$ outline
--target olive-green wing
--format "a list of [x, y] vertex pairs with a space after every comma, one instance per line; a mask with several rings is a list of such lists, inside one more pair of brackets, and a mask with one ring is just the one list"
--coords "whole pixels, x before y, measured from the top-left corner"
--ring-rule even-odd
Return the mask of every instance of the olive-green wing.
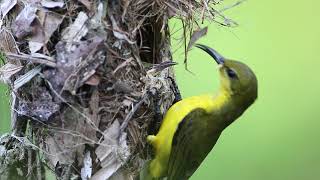
[[216, 142], [221, 133], [218, 127], [213, 127], [214, 125], [212, 119], [212, 115], [210, 116], [204, 109], [198, 108], [189, 113], [180, 123], [176, 132], [173, 138], [172, 144], [172, 148], [169, 160], [168, 167], [168, 180], [185, 180], [189, 178], [196, 170], [200, 165], [212, 148]]

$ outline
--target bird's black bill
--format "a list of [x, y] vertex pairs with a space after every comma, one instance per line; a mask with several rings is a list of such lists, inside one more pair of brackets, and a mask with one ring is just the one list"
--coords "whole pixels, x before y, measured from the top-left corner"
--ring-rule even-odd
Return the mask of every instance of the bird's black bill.
[[212, 57], [214, 58], [214, 59], [217, 63], [218, 64], [224, 64], [224, 62], [225, 58], [216, 51], [213, 49], [207, 46], [200, 44], [195, 44], [195, 46], [201, 49], [206, 52]]

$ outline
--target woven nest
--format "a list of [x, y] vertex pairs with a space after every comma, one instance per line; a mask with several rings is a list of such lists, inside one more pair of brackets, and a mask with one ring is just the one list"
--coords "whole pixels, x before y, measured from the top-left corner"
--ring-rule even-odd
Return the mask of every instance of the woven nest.
[[[225, 26], [232, 26], [236, 24], [212, 7], [220, 2], [214, 1], [176, 0], [110, 0], [106, 1], [92, 0], [55, 0], [6, 0], [0, 2], [1, 12], [0, 49], [3, 53], [0, 57], [3, 61], [0, 71], [2, 81], [10, 86], [12, 98], [12, 124], [13, 134], [2, 136], [0, 147], [0, 174], [8, 176], [8, 168], [19, 162], [26, 162], [21, 167], [25, 169], [28, 176], [35, 176], [39, 179], [44, 178], [42, 164], [46, 163], [58, 178], [89, 177], [95, 179], [120, 178], [118, 176], [135, 177], [152, 154], [150, 147], [146, 144], [146, 136], [157, 132], [162, 116], [175, 100], [178, 90], [174, 82], [174, 75], [171, 67], [170, 36], [168, 29], [168, 20], [173, 17], [181, 19], [183, 24], [185, 48], [186, 52], [195, 41], [206, 33], [206, 29], [198, 30], [203, 19], [208, 18]], [[189, 36], [190, 40], [188, 47], [186, 43]], [[38, 166], [31, 166], [35, 161]], [[38, 157], [37, 153], [44, 155]]]

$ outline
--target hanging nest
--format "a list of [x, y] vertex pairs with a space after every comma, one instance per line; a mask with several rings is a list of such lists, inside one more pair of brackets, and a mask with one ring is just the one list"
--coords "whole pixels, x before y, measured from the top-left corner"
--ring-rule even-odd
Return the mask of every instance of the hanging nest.
[[[173, 17], [181, 19], [183, 24], [185, 48], [186, 52], [196, 40], [206, 33], [206, 29], [200, 29], [199, 22], [208, 18], [225, 26], [235, 26], [234, 22], [224, 16], [213, 8], [219, 1], [171, 0], [110, 0], [106, 1], [92, 0], [1, 0], [0, 5], [0, 48], [3, 64], [0, 69], [1, 81], [9, 85], [11, 90], [11, 117], [12, 133], [0, 137], [0, 179], [11, 177], [30, 177], [30, 179], [45, 179], [44, 167], [48, 167], [58, 178], [67, 179], [75, 178], [110, 179], [129, 179], [138, 175], [145, 162], [151, 158], [152, 150], [146, 142], [147, 135], [156, 133], [160, 125], [162, 116], [175, 100], [179, 100], [179, 91], [174, 82], [173, 65], [170, 49], [170, 33], [168, 29], [168, 20]], [[186, 43], [189, 36], [190, 40], [188, 47]]]

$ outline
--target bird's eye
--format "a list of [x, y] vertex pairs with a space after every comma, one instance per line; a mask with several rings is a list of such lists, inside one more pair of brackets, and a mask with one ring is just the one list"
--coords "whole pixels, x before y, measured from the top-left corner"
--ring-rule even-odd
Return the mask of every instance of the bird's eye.
[[227, 73], [230, 78], [237, 78], [237, 74], [232, 70], [231, 69], [227, 69]]

